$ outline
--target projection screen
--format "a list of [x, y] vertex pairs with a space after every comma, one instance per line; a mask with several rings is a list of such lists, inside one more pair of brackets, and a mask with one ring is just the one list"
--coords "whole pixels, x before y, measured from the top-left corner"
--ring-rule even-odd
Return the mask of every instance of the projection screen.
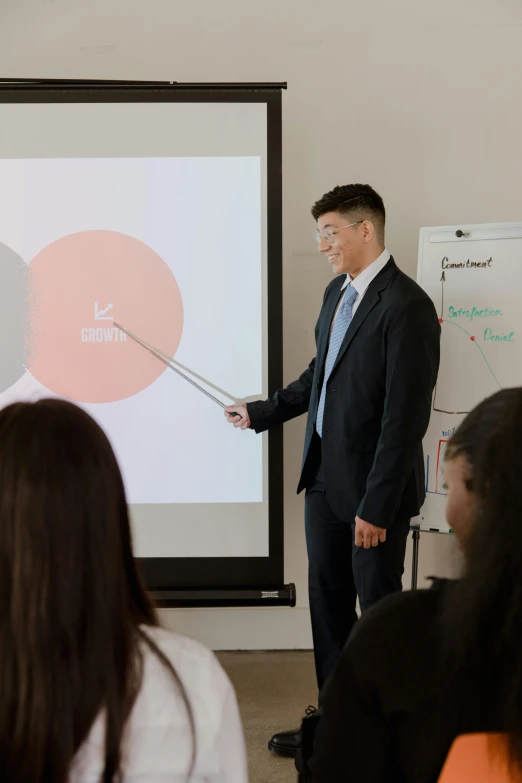
[[[221, 407], [236, 400], [265, 398], [281, 385], [281, 92], [273, 88], [144, 86], [63, 86], [0, 85], [0, 295], [3, 359], [0, 368], [0, 407], [15, 401], [52, 397], [68, 398], [86, 409], [105, 430], [120, 463], [130, 508], [135, 550], [149, 586], [154, 589], [275, 589], [283, 586], [282, 435], [280, 429], [260, 436], [233, 428], [226, 421]], [[172, 362], [175, 372], [132, 339], [132, 335]]]

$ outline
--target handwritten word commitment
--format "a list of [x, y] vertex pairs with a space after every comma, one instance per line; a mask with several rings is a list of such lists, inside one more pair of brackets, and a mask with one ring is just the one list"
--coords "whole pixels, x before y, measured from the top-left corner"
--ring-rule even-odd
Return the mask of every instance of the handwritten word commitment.
[[461, 308], [457, 309], [450, 305], [448, 311], [451, 318], [466, 318], [472, 321], [476, 318], [482, 318], [497, 317], [502, 315], [502, 312], [498, 309], [492, 309], [488, 308], [480, 309], [474, 307], [470, 310]]
[[492, 257], [485, 261], [472, 261], [469, 259], [465, 262], [450, 262], [447, 256], [442, 259], [442, 269], [464, 269], [466, 268], [471, 269], [488, 268], [492, 266], [493, 261]]

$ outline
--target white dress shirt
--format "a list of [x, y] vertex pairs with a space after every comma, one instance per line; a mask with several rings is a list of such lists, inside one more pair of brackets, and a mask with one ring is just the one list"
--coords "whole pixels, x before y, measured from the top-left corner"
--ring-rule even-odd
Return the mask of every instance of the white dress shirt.
[[[197, 753], [195, 767], [189, 783], [247, 783], [247, 765], [243, 732], [234, 690], [227, 676], [213, 653], [196, 641], [159, 629], [143, 629], [172, 663], [183, 684], [194, 715]], [[186, 783], [191, 759], [192, 742], [189, 722], [184, 704], [171, 674], [144, 643], [143, 648], [144, 671], [142, 685], [125, 730], [122, 749], [122, 782], [127, 783]], [[73, 762], [68, 783], [100, 783], [104, 765], [104, 717], [102, 713], [94, 723], [89, 735]]]
[[[353, 280], [347, 275], [341, 290], [344, 291], [350, 283], [352, 287], [357, 291], [358, 295], [352, 307], [352, 317], [353, 317], [363, 298], [366, 291], [373, 280], [386, 265], [392, 256], [385, 248], [380, 256]], [[339, 303], [339, 308], [344, 300], [344, 295]]]

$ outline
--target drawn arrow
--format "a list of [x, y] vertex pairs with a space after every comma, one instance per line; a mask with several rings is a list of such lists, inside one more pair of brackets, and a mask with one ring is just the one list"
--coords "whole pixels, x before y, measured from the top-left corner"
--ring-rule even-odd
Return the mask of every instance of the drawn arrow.
[[442, 299], [441, 310], [440, 319], [442, 323], [442, 321], [444, 313], [444, 283], [446, 279], [445, 272], [444, 270], [442, 273], [441, 279], [442, 287], [441, 285], [442, 293]]

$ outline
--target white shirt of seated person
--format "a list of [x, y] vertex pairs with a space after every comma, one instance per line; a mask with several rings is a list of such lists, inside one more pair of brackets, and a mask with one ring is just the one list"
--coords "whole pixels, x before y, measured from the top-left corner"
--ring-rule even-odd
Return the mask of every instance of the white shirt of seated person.
[[[246, 754], [243, 731], [234, 689], [214, 654], [196, 641], [156, 628], [144, 629], [169, 659], [183, 684], [194, 715], [197, 741], [197, 757], [190, 783], [248, 783]], [[186, 783], [191, 760], [192, 744], [190, 725], [184, 704], [173, 677], [148, 647], [143, 646], [144, 664], [142, 685], [123, 736], [121, 769], [123, 783]], [[87, 739], [74, 759], [68, 783], [99, 783], [104, 767], [104, 717], [102, 713], [95, 722]]]

